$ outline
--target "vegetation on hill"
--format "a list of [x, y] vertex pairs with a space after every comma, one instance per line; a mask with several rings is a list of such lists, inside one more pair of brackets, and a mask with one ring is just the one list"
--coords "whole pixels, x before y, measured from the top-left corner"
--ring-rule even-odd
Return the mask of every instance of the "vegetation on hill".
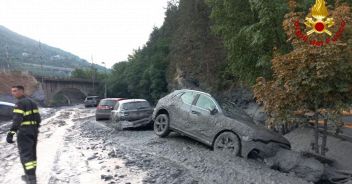
[[[65, 77], [69, 76], [72, 71], [76, 68], [87, 68], [91, 67], [91, 64], [84, 60], [74, 55], [57, 48], [52, 47], [47, 45], [20, 35], [0, 25], [0, 69], [12, 70], [29, 71], [34, 74], [38, 75], [53, 76]], [[95, 68], [102, 71], [104, 68], [98, 65], [94, 65]]]

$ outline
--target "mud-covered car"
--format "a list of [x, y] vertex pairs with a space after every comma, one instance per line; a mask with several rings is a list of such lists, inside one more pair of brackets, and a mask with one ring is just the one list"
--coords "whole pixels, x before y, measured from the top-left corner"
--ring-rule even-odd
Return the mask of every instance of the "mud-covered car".
[[127, 100], [122, 100], [116, 103], [114, 109], [111, 113], [111, 119], [113, 123], [118, 123], [121, 129], [126, 128], [134, 128], [138, 127], [145, 126], [151, 123], [152, 121], [153, 108], [147, 100], [141, 99], [131, 99]]
[[273, 156], [279, 148], [290, 149], [290, 143], [284, 137], [261, 126], [255, 124], [251, 118], [242, 111], [238, 109], [221, 108], [217, 101], [209, 94], [203, 92], [191, 90], [177, 90], [158, 101], [153, 114], [154, 126], [154, 131], [158, 136], [163, 137], [167, 136], [171, 131], [175, 131], [201, 142], [211, 147], [216, 151], [228, 151], [236, 155], [246, 157], [253, 156], [263, 158]]
[[12, 117], [13, 113], [13, 109], [15, 105], [16, 104], [5, 102], [0, 101], [0, 120], [10, 120]]
[[102, 99], [99, 103], [96, 109], [96, 114], [95, 112], [96, 119], [97, 121], [105, 119], [110, 119], [111, 115], [111, 111], [113, 110], [115, 106], [118, 101], [124, 100], [124, 98], [105, 98], [107, 99]]

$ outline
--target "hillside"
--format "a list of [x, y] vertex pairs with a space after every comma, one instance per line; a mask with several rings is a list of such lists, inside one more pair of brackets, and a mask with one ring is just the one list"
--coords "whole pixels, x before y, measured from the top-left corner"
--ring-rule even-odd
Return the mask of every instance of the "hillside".
[[[52, 47], [34, 40], [18, 34], [10, 30], [5, 27], [0, 25], [0, 69], [7, 69], [14, 70], [29, 71], [37, 75], [56, 76], [67, 77], [76, 68], [90, 68], [91, 64], [85, 60], [82, 59], [72, 54], [57, 48]], [[97, 65], [93, 66], [99, 70], [105, 69], [102, 66]]]

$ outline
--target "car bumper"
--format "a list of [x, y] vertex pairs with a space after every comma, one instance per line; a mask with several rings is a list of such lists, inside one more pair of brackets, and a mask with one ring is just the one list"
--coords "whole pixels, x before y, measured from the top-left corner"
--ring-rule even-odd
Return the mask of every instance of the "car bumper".
[[122, 128], [134, 128], [144, 126], [148, 124], [152, 121], [152, 119], [150, 116], [149, 118], [139, 119], [141, 120], [129, 121], [122, 121], [118, 122], [120, 123]]
[[96, 116], [96, 118], [101, 119], [110, 119], [111, 115], [110, 111], [109, 113], [98, 113], [97, 111]]
[[97, 103], [95, 102], [85, 102], [84, 105], [87, 106], [97, 106]]
[[268, 142], [257, 140], [251, 140], [249, 141], [242, 141], [242, 146], [241, 155], [244, 157], [248, 157], [248, 155], [253, 151], [255, 150], [259, 153], [257, 153], [260, 157], [265, 158], [274, 156], [279, 150], [280, 149], [290, 149], [290, 146], [286, 144], [275, 142], [270, 141]]

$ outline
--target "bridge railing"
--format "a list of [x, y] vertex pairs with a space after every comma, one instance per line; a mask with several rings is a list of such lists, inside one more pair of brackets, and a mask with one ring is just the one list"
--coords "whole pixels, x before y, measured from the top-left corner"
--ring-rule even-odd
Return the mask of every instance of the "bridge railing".
[[[44, 81], [51, 81], [64, 82], [68, 81], [66, 82], [77, 82], [92, 83], [93, 81], [89, 79], [85, 79], [69, 77], [52, 77], [44, 76], [34, 75], [35, 78], [39, 81], [43, 80]], [[100, 81], [99, 80], [95, 80], [94, 83], [100, 83]]]

